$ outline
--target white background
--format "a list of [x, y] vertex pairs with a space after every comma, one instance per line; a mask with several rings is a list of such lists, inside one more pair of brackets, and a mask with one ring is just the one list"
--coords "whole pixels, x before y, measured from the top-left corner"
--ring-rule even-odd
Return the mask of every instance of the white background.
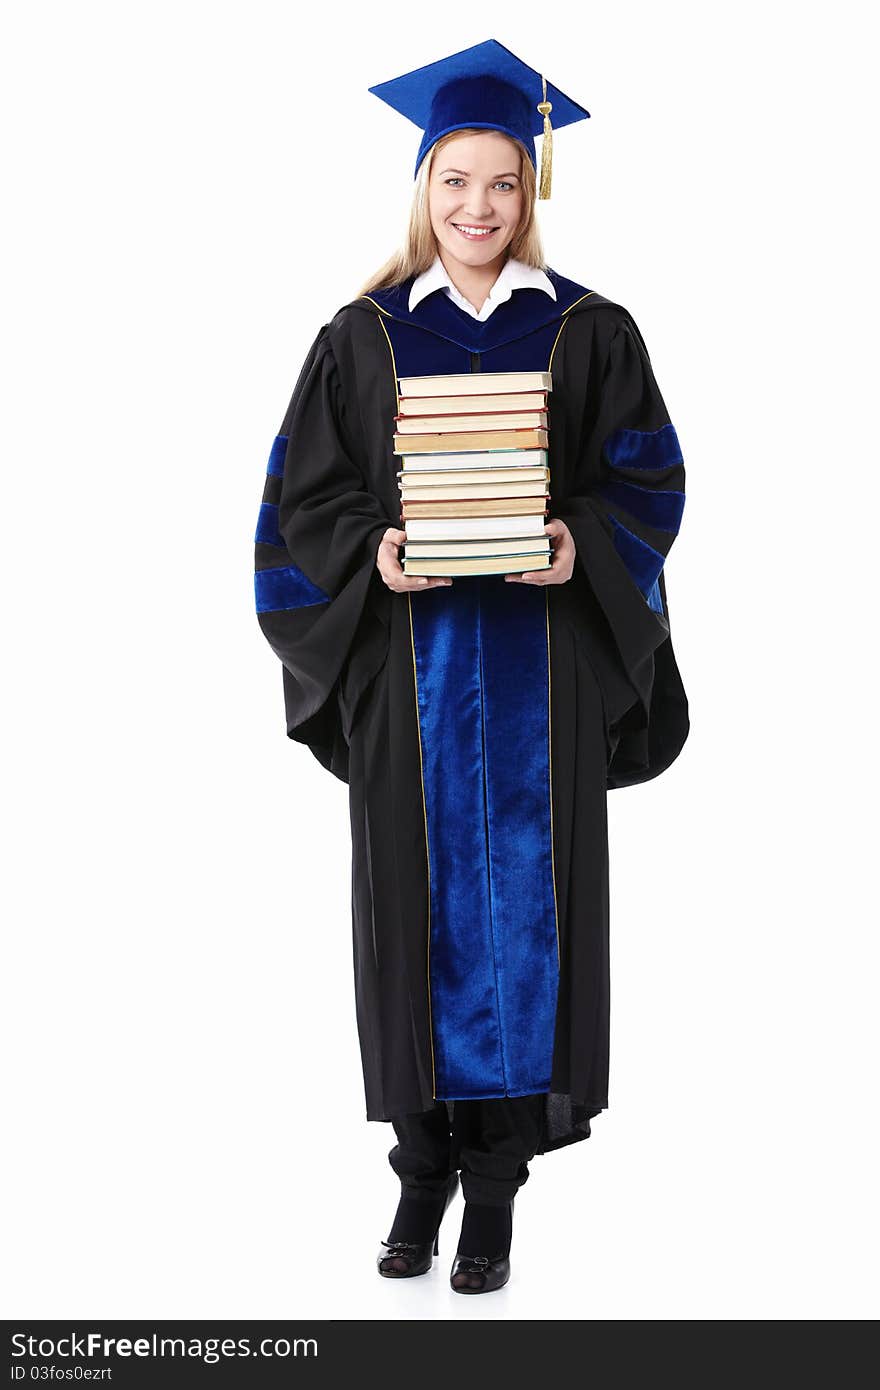
[[[8, 799], [4, 987], [6, 1317], [830, 1319], [876, 1316], [876, 816], [876, 229], [868, 220], [876, 150], [868, 5], [583, 3], [539, 13], [532, 2], [466, 8], [474, 22], [381, 2], [355, 10], [287, 3], [98, 3], [13, 5], [1, 43], [4, 150], [4, 787]], [[373, 1261], [397, 1203], [390, 1126], [366, 1122], [354, 1013], [347, 789], [285, 735], [280, 668], [253, 614], [252, 541], [269, 449], [313, 336], [400, 242], [420, 134], [366, 88], [491, 36], [499, 39], [593, 113], [555, 137], [553, 197], [538, 208], [550, 265], [629, 308], [642, 332], [687, 460], [689, 503], [666, 573], [675, 648], [691, 702], [692, 734], [678, 761], [655, 782], [609, 795], [612, 881], [612, 1066], [610, 1105], [587, 1142], [537, 1159], [517, 1206], [512, 1281], [502, 1293], [465, 1300], [447, 1287], [462, 1205], [448, 1212], [433, 1273], [413, 1281], [380, 1280]]]

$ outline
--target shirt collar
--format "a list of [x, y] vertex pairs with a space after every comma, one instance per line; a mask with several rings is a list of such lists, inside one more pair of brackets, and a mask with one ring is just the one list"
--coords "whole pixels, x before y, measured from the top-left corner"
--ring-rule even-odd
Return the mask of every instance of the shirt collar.
[[[487, 301], [481, 309], [479, 317], [487, 317], [489, 311], [510, 298], [514, 290], [520, 288], [534, 288], [542, 290], [555, 300], [557, 296], [555, 288], [546, 273], [538, 268], [529, 266], [522, 261], [509, 257], [488, 294]], [[408, 308], [411, 313], [421, 300], [436, 290], [443, 290], [461, 305], [468, 304], [452, 281], [438, 253], [432, 265], [415, 279], [409, 293]]]

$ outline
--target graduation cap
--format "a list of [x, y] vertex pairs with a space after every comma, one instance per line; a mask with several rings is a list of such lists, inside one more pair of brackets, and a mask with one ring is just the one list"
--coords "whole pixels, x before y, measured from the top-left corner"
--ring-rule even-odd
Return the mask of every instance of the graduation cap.
[[415, 166], [415, 176], [426, 154], [439, 138], [459, 128], [494, 128], [523, 142], [537, 171], [533, 140], [543, 134], [539, 197], [545, 199], [550, 197], [552, 154], [551, 109], [556, 129], [588, 117], [590, 113], [559, 90], [500, 43], [492, 39], [367, 89], [424, 131]]

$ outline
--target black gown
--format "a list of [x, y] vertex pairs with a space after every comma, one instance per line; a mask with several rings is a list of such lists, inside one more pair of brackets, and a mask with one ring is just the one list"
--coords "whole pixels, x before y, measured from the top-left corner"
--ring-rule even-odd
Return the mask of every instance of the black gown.
[[[645, 782], [671, 765], [689, 734], [688, 705], [671, 642], [664, 562], [680, 525], [685, 496], [682, 454], [638, 328], [626, 308], [550, 270], [556, 301], [538, 289], [520, 289], [481, 324], [439, 291], [407, 309], [411, 280], [346, 304], [315, 338], [271, 451], [255, 539], [255, 592], [259, 625], [282, 664], [287, 733], [349, 787], [352, 846], [352, 912], [356, 1005], [368, 1120], [382, 1121], [456, 1099], [544, 1093], [543, 1153], [590, 1135], [590, 1119], [608, 1104], [609, 964], [607, 789]], [[392, 437], [400, 376], [550, 369], [549, 417], [550, 515], [567, 523], [578, 551], [573, 576], [563, 585], [508, 584], [501, 575], [455, 577], [451, 586], [396, 595], [385, 586], [374, 561], [382, 534], [402, 522]]]

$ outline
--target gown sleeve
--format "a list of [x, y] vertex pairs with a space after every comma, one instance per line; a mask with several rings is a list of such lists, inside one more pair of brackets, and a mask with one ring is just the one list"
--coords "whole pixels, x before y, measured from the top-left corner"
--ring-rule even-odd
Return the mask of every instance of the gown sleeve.
[[387, 631], [380, 618], [375, 589], [382, 581], [375, 564], [378, 547], [384, 531], [399, 524], [397, 518], [387, 516], [380, 500], [368, 489], [356, 437], [349, 427], [328, 325], [323, 326], [309, 351], [270, 453], [255, 535], [255, 605], [260, 628], [282, 664], [287, 733], [294, 740], [308, 745], [321, 764], [345, 782], [349, 779], [344, 705], [339, 690], [354, 665], [362, 674], [380, 662]]
[[688, 730], [686, 699], [671, 646], [664, 564], [680, 528], [685, 499], [685, 469], [678, 437], [655, 379], [645, 343], [634, 321], [627, 314], [611, 337], [597, 405], [582, 431], [571, 489], [552, 511], [569, 526], [577, 549], [576, 566], [581, 568], [607, 620], [625, 674], [636, 700], [618, 733], [624, 734], [608, 786], [627, 785], [658, 774], [676, 755]]

